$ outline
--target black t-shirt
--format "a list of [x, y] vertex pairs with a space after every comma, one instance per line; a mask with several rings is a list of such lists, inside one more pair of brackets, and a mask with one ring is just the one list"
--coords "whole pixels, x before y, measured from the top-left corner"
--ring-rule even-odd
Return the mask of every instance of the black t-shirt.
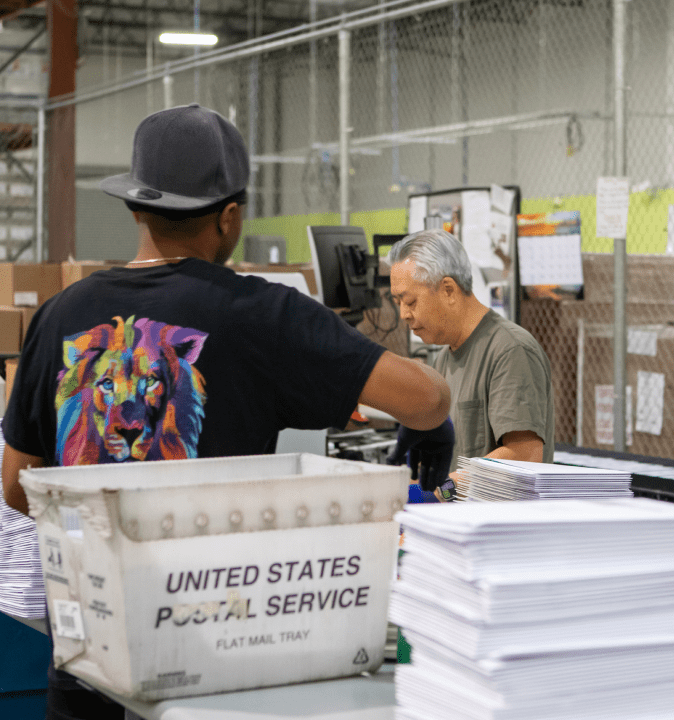
[[29, 328], [2, 430], [9, 445], [22, 452], [45, 458], [49, 464], [66, 465], [272, 453], [279, 430], [288, 427], [306, 429], [345, 427], [369, 375], [385, 349], [361, 335], [323, 306], [291, 288], [249, 276], [197, 259], [187, 259], [175, 264], [145, 269], [116, 268], [98, 272], [68, 288], [41, 306]]

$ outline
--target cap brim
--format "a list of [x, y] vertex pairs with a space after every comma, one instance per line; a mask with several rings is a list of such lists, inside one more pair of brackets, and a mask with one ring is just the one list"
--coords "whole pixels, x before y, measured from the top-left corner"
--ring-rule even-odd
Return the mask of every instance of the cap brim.
[[193, 210], [200, 209], [224, 199], [224, 197], [189, 197], [161, 191], [141, 184], [134, 180], [129, 173], [107, 177], [99, 183], [99, 187], [107, 194], [124, 200], [152, 208], [180, 210]]

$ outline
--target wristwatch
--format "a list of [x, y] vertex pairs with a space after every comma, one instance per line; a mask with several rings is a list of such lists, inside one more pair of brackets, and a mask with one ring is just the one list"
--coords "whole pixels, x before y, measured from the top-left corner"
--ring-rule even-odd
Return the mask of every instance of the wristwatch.
[[457, 491], [454, 482], [451, 478], [447, 478], [449, 479], [442, 485], [438, 489], [443, 501], [447, 502], [455, 500], [457, 495]]

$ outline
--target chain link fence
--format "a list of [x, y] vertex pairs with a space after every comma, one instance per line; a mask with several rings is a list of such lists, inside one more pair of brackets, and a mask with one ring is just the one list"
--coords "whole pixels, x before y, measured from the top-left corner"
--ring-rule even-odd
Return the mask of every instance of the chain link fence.
[[[614, 2], [610, 0], [473, 0], [465, 2], [395, 4], [406, 11], [392, 16], [387, 5], [374, 3], [370, 21], [350, 25], [348, 15], [330, 31], [282, 41], [256, 54], [225, 54], [216, 62], [174, 73], [155, 62], [152, 82], [124, 89], [78, 106], [78, 166], [129, 166], [132, 130], [147, 112], [196, 100], [232, 119], [246, 138], [253, 160], [248, 211], [250, 220], [275, 219], [275, 228], [294, 227], [288, 236], [296, 261], [309, 261], [308, 244], [302, 234], [305, 224], [339, 223], [340, 189], [348, 181], [348, 210], [360, 219], [372, 213], [372, 227], [385, 226], [381, 232], [405, 232], [408, 194], [466, 186], [513, 185], [521, 187], [522, 213], [580, 212], [584, 284], [582, 294], [553, 287], [523, 295], [521, 321], [541, 343], [551, 359], [555, 389], [557, 442], [609, 449], [613, 447], [613, 241], [595, 235], [597, 178], [614, 173]], [[631, 190], [628, 248], [627, 319], [628, 451], [674, 458], [671, 361], [674, 354], [674, 309], [670, 290], [674, 276], [674, 231], [670, 217], [674, 193], [674, 1], [642, 0], [627, 3], [627, 164]], [[386, 297], [383, 308], [367, 318], [362, 328], [394, 351], [407, 354], [407, 335]], [[341, 96], [338, 30], [349, 31], [349, 93]], [[340, 108], [348, 101], [349, 164], [340, 165]], [[86, 67], [87, 84], [112, 80], [109, 60], [104, 78], [102, 62]], [[142, 62], [122, 59], [114, 67], [118, 77], [146, 71]], [[103, 149], [96, 140], [94, 117], [104, 123], [109, 141]]]
[[37, 256], [35, 250], [36, 234], [37, 162], [36, 140], [37, 130], [37, 109], [18, 106], [4, 106], [0, 123], [0, 260], [12, 262], [19, 260], [35, 260]]

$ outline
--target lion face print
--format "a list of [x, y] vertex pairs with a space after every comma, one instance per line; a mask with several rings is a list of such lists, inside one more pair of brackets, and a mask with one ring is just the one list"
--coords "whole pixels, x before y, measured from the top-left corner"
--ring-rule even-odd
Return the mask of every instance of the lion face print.
[[113, 318], [113, 324], [102, 324], [90, 330], [65, 338], [63, 344], [63, 369], [59, 372], [56, 398], [57, 426], [56, 456], [59, 465], [81, 465], [148, 460], [195, 458], [202, 424], [206, 399], [204, 378], [194, 365], [202, 350], [207, 334], [194, 329], [174, 326], [144, 318], [136, 320], [133, 316], [125, 321], [120, 317]]

